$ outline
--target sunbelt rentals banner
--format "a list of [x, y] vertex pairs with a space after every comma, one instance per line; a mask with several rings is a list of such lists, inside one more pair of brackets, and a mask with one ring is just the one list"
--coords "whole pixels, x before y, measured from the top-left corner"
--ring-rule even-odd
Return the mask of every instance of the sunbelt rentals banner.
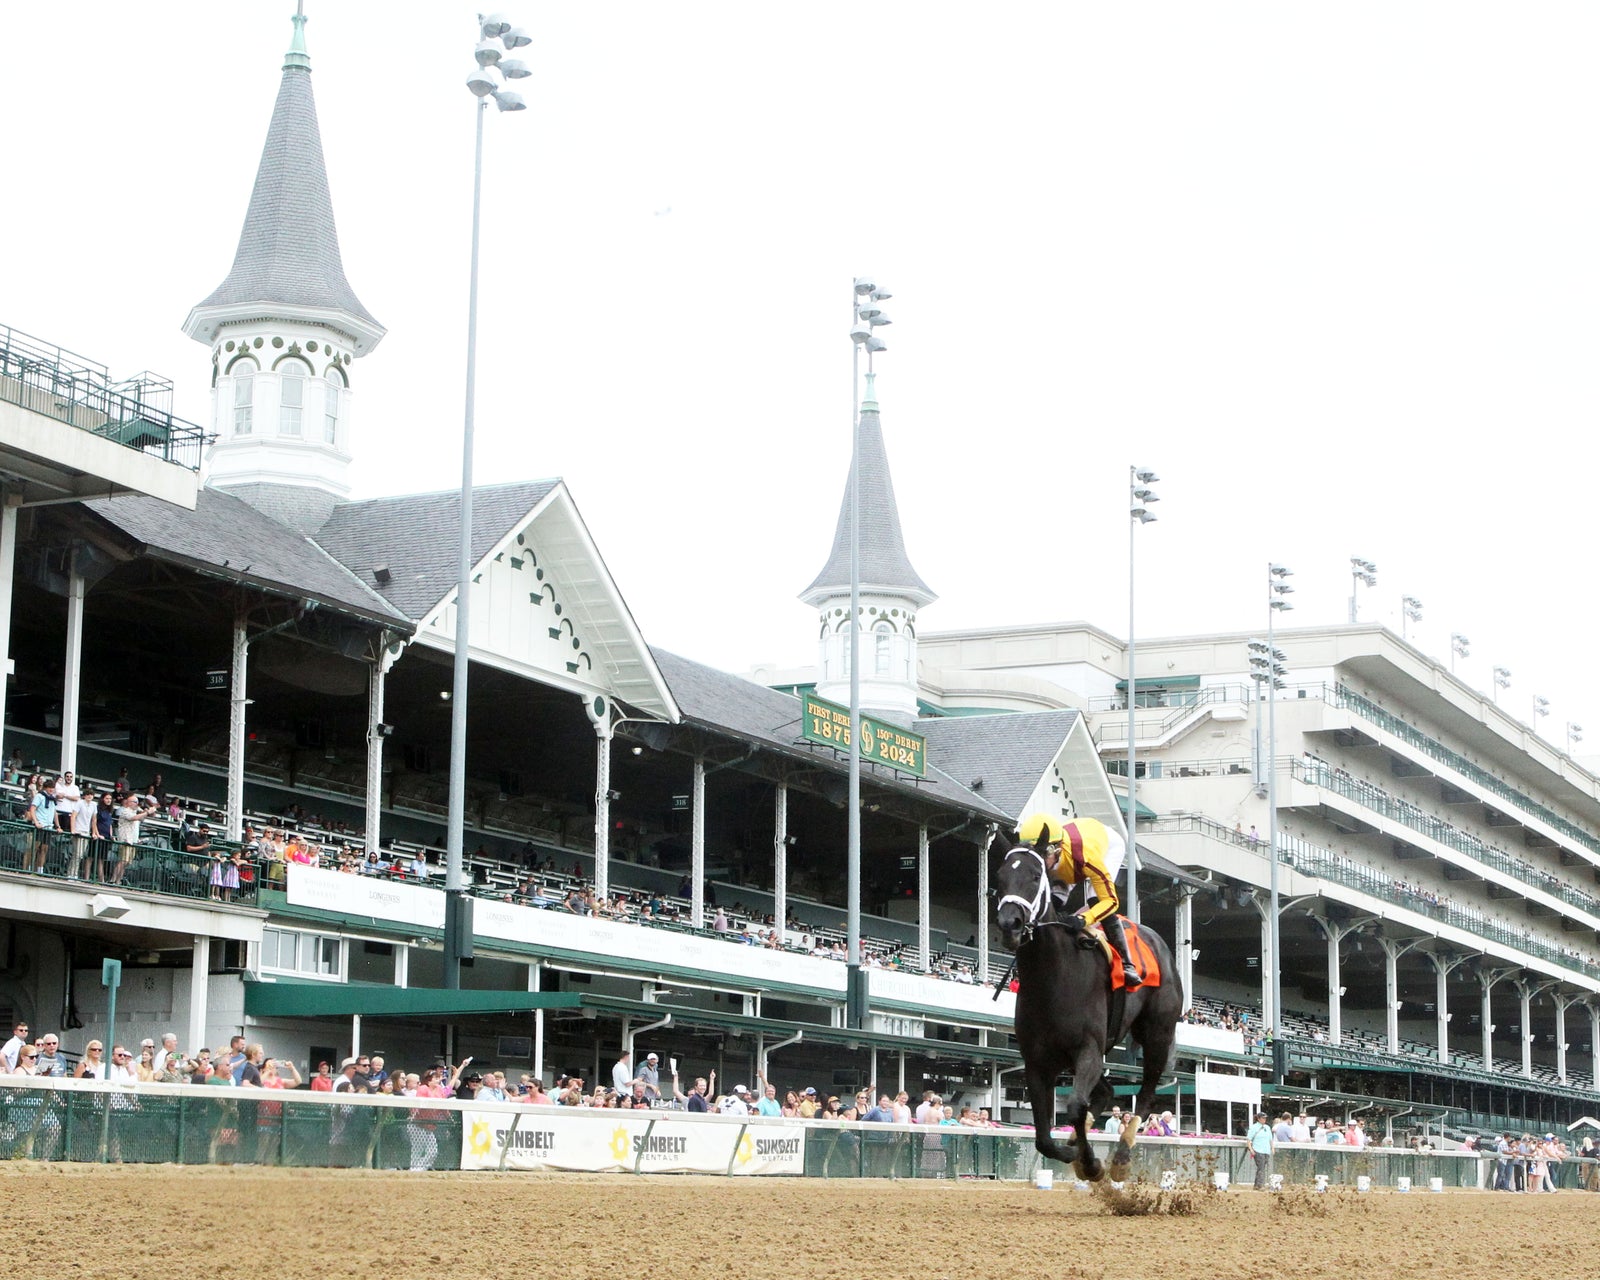
[[577, 1115], [558, 1115], [543, 1111], [515, 1112], [464, 1110], [461, 1164], [462, 1170], [498, 1170], [728, 1174], [742, 1176], [803, 1174], [805, 1129], [798, 1125], [776, 1125], [667, 1118], [659, 1113], [598, 1111]]

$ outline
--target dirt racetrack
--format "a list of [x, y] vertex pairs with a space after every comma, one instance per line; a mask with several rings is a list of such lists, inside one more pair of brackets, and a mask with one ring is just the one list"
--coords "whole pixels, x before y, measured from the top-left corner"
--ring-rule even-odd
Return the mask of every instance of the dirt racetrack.
[[422, 1174], [276, 1169], [0, 1164], [0, 1251], [11, 1275], [265, 1277], [276, 1280], [544, 1277], [658, 1277], [662, 1280], [878, 1280], [891, 1277], [970, 1280], [1243, 1280], [1362, 1275], [1503, 1280], [1512, 1255], [1552, 1280], [1589, 1273], [1600, 1228], [1600, 1195], [1574, 1191], [1538, 1197], [1473, 1192], [1269, 1195], [1243, 1191], [1198, 1195], [1193, 1216], [1112, 1216], [1095, 1195], [1012, 1184], [504, 1174]]

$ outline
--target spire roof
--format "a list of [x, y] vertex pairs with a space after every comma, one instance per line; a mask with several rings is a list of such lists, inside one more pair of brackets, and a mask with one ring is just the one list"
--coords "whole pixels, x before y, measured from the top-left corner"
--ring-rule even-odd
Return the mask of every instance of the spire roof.
[[363, 307], [344, 276], [303, 34], [304, 13], [295, 13], [293, 42], [285, 57], [282, 79], [232, 268], [223, 283], [195, 310], [248, 304], [279, 304], [342, 311], [381, 334], [383, 328]]
[[[921, 607], [938, 598], [914, 570], [906, 553], [872, 377], [869, 373], [866, 398], [862, 405], [859, 437], [860, 497], [860, 582], [864, 590], [905, 596]], [[848, 593], [850, 586], [850, 498], [848, 479], [831, 551], [824, 568], [799, 598], [811, 605], [826, 598]]]

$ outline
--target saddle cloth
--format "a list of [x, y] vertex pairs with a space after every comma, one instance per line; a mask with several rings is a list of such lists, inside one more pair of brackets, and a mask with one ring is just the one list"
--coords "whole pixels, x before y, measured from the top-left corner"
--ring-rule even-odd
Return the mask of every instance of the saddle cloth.
[[[1123, 916], [1119, 916], [1129, 947], [1142, 970], [1144, 980], [1140, 989], [1161, 986], [1162, 978], [1155, 952], [1140, 926]], [[1126, 979], [1121, 958], [1106, 936], [1102, 927], [1098, 923], [1087, 930], [1104, 952], [1109, 962], [1112, 990], [1126, 990]]]

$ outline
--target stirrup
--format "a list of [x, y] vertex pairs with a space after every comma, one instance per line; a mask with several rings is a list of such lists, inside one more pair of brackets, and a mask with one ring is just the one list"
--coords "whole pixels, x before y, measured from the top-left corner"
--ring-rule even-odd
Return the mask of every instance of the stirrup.
[[1133, 990], [1141, 988], [1145, 985], [1145, 978], [1137, 964], [1131, 964], [1124, 959], [1123, 966], [1123, 984], [1125, 990]]

